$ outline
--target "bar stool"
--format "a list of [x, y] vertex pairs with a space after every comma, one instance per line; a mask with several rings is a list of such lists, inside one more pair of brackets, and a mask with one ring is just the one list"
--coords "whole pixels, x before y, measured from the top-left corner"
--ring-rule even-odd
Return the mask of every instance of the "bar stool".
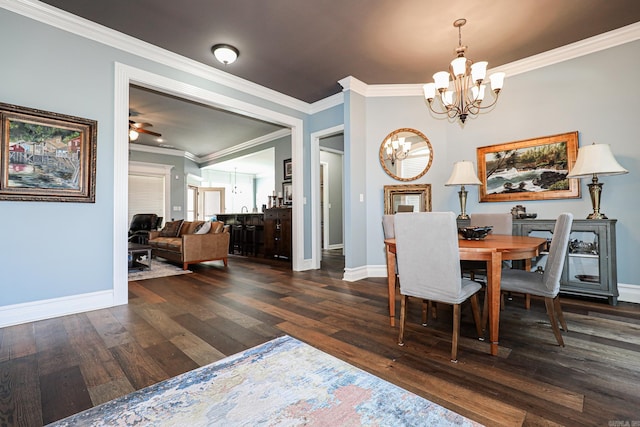
[[243, 233], [244, 232], [242, 224], [233, 224], [231, 227], [231, 234], [230, 238], [231, 244], [230, 251], [233, 255], [237, 251], [241, 254], [243, 254], [243, 242], [244, 238]]
[[255, 225], [246, 225], [244, 229], [243, 240], [243, 247], [242, 254], [250, 254], [255, 256], [257, 253], [257, 231]]

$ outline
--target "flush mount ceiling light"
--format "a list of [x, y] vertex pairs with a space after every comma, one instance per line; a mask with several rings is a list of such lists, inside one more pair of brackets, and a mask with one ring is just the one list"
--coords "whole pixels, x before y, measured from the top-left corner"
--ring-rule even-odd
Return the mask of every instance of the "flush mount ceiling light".
[[[491, 87], [494, 94], [493, 102], [487, 105], [481, 105], [484, 97], [485, 87], [482, 83], [485, 78], [488, 63], [484, 61], [474, 63], [465, 57], [467, 46], [463, 46], [461, 40], [461, 27], [466, 24], [466, 19], [458, 19], [452, 25], [458, 29], [459, 35], [459, 45], [455, 50], [457, 57], [450, 63], [449, 71], [442, 71], [433, 75], [434, 82], [424, 85], [424, 95], [430, 109], [437, 114], [447, 114], [450, 119], [458, 117], [463, 124], [469, 115], [475, 117], [483, 109], [491, 107], [496, 103], [499, 93], [502, 88], [505, 74], [501, 72], [490, 75]], [[440, 105], [438, 109], [434, 108], [433, 102], [434, 98], [438, 99]], [[449, 90], [449, 76], [453, 82], [453, 90]]]
[[226, 44], [216, 44], [210, 49], [218, 61], [226, 65], [230, 64], [236, 61], [236, 60], [239, 55], [238, 49], [233, 46]]

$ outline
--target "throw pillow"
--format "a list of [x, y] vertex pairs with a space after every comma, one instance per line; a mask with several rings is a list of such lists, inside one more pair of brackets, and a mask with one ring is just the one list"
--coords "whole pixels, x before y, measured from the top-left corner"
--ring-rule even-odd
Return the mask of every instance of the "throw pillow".
[[160, 232], [160, 236], [163, 237], [176, 237], [178, 236], [183, 223], [183, 220], [179, 220], [177, 221], [167, 222], [164, 227]]
[[213, 229], [213, 234], [218, 234], [222, 232], [224, 227], [224, 223], [220, 221], [215, 221], [214, 223], [213, 221], [211, 226]]
[[207, 221], [205, 221], [195, 227], [193, 234], [208, 234], [211, 228], [211, 222]]

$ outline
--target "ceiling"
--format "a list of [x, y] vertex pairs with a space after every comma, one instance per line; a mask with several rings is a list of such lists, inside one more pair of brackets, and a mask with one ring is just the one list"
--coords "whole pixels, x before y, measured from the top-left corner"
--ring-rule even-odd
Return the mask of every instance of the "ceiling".
[[[412, 84], [429, 82], [433, 74], [445, 68], [453, 57], [458, 41], [457, 31], [451, 24], [458, 18], [467, 18], [467, 23], [462, 29], [462, 44], [468, 46], [467, 57], [473, 60], [487, 60], [490, 69], [640, 21], [640, 0], [491, 0], [487, 1], [455, 0], [441, 1], [429, 0], [193, 0], [186, 2], [171, 0], [120, 0], [98, 1], [76, 0], [43, 0], [48, 4], [142, 40], [300, 100], [311, 103], [340, 92], [339, 80], [350, 75], [368, 84]], [[131, 110], [139, 114], [134, 120], [153, 123], [153, 130], [162, 134], [166, 144], [200, 155], [217, 151], [216, 142], [224, 140], [227, 146], [234, 144], [232, 138], [242, 142], [278, 129], [279, 127], [140, 89], [131, 89]], [[236, 63], [225, 66], [216, 61], [210, 51], [211, 46], [218, 43], [232, 44], [240, 50]]]

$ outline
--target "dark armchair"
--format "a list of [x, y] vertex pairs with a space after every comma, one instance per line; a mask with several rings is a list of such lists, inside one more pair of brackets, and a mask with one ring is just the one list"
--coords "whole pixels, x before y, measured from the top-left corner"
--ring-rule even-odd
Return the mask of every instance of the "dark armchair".
[[135, 214], [132, 218], [128, 234], [128, 241], [134, 243], [143, 244], [147, 244], [149, 236], [149, 231], [157, 229], [158, 217], [156, 214]]

